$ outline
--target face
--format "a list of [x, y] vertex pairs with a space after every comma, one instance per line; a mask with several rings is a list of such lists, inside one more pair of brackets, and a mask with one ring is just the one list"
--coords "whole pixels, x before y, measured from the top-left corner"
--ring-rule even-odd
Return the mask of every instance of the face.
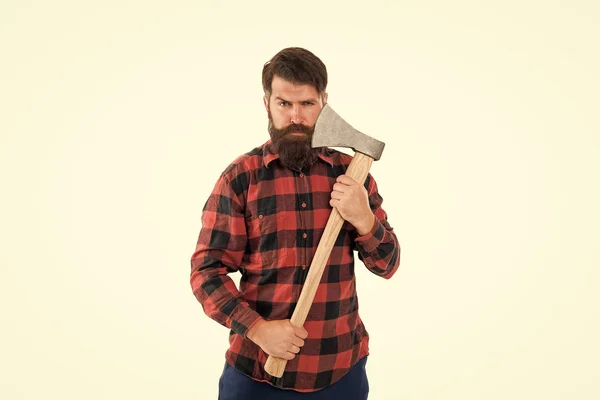
[[306, 84], [296, 85], [275, 75], [272, 82], [271, 96], [263, 99], [269, 118], [269, 131], [275, 151], [279, 153], [281, 162], [290, 168], [298, 170], [315, 162], [318, 150], [311, 147], [312, 135], [316, 121], [320, 112], [327, 100], [327, 94], [319, 95], [313, 86]]

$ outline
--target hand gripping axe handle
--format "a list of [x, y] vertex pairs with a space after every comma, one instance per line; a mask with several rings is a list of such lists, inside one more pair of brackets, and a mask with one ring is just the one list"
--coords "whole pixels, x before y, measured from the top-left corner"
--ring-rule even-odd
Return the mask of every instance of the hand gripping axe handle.
[[[340, 117], [327, 103], [321, 111], [315, 125], [312, 141], [312, 147], [345, 147], [353, 149], [355, 154], [345, 174], [363, 185], [373, 162], [380, 159], [385, 144], [356, 130]], [[304, 325], [313, 301], [325, 267], [344, 221], [338, 211], [333, 208], [317, 248], [299, 298], [290, 322], [294, 325], [300, 327]], [[275, 377], [282, 377], [288, 360], [269, 355], [265, 365], [265, 371]]]

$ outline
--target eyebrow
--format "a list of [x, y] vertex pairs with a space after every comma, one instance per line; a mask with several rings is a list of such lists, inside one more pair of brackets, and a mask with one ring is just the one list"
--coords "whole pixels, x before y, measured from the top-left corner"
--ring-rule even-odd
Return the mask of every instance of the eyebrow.
[[[317, 103], [317, 100], [315, 99], [305, 99], [307, 100], [303, 100], [299, 101], [300, 103], [307, 102]], [[294, 103], [290, 101], [282, 98], [278, 96], [276, 96], [276, 100], [279, 100], [284, 101], [288, 103]]]

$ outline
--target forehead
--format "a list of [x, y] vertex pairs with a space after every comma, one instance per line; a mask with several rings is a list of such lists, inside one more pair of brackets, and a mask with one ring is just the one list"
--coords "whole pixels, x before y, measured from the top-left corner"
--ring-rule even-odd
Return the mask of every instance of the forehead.
[[275, 75], [272, 82], [272, 95], [291, 100], [315, 100], [318, 98], [318, 94], [316, 90], [312, 85], [306, 84], [295, 84], [280, 77]]

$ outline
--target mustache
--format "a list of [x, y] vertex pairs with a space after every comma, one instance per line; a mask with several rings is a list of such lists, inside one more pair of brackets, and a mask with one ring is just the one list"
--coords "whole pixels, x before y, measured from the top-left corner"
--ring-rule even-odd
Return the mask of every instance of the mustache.
[[282, 140], [287, 140], [288, 134], [293, 133], [302, 133], [306, 135], [305, 139], [310, 140], [314, 132], [314, 127], [310, 127], [302, 124], [291, 124], [285, 128], [279, 129], [275, 128], [272, 124], [272, 121], [269, 121], [269, 129], [270, 135], [274, 142], [276, 143]]
[[306, 134], [311, 133], [312, 129], [305, 125], [301, 124], [292, 124], [282, 130], [282, 134], [287, 134], [293, 132], [297, 132], [304, 133]]

